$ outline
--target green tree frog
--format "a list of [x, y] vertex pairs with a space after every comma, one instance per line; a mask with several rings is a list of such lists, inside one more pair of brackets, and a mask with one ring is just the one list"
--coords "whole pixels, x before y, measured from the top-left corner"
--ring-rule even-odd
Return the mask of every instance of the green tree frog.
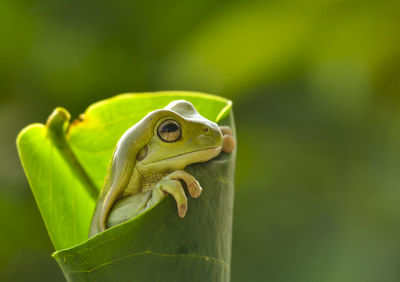
[[158, 203], [168, 194], [172, 195], [176, 202], [179, 216], [183, 218], [187, 210], [187, 199], [182, 183], [185, 183], [189, 194], [194, 198], [199, 197], [202, 191], [201, 186], [195, 178], [183, 170], [187, 165], [207, 161], [215, 157], [222, 151], [226, 153], [232, 152], [235, 147], [235, 141], [229, 127], [221, 127], [201, 116], [190, 102], [179, 100], [172, 102], [163, 109], [157, 110], [150, 113], [124, 133], [117, 144], [110, 162], [107, 174], [95, 208], [90, 229], [90, 237], [108, 228], [128, 220], [140, 214]]

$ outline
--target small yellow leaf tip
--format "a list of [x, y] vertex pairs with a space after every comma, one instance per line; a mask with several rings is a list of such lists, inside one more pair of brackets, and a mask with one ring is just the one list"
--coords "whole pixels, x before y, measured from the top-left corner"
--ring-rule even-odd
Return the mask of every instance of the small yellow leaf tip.
[[70, 113], [64, 108], [60, 107], [58, 107], [54, 109], [54, 110], [51, 114], [47, 120], [46, 125], [50, 130], [56, 132], [60, 133], [61, 132], [65, 132], [66, 129], [69, 124], [71, 117]]

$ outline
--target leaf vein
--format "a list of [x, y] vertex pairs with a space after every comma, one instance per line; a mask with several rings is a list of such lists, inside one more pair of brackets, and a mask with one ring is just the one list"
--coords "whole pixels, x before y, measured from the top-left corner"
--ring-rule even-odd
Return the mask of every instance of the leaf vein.
[[229, 264], [224, 261], [221, 259], [213, 257], [201, 255], [187, 254], [168, 254], [156, 252], [148, 250], [141, 252], [132, 254], [106, 262], [102, 264], [96, 266], [90, 269], [84, 270], [73, 270], [69, 272], [74, 273], [90, 273], [97, 270], [107, 266], [115, 262], [121, 261], [137, 256], [151, 255], [163, 257], [173, 257], [177, 258], [179, 257], [197, 259], [204, 259], [205, 261], [215, 263], [220, 265], [224, 267], [225, 268], [229, 268]]

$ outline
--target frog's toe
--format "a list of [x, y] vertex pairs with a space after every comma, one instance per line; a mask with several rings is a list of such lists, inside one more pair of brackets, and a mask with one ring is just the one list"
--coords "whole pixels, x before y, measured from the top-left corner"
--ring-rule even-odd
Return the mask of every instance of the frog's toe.
[[234, 137], [231, 135], [233, 134], [231, 128], [228, 126], [220, 126], [219, 128], [222, 134], [222, 151], [225, 153], [229, 154], [233, 152], [236, 146], [236, 142]]
[[179, 217], [183, 218], [186, 214], [187, 210], [187, 203], [183, 203], [185, 204], [180, 204], [178, 207], [178, 213]]
[[225, 153], [229, 154], [233, 152], [236, 146], [236, 143], [234, 138], [230, 135], [224, 135], [222, 141], [222, 151]]
[[230, 127], [228, 126], [219, 126], [220, 132], [221, 130], [222, 135], [232, 135], [232, 131]]
[[196, 198], [200, 196], [202, 192], [202, 188], [198, 182], [193, 176], [186, 172], [182, 170], [177, 170], [167, 176], [168, 179], [181, 180], [186, 184], [189, 193], [191, 197]]
[[196, 198], [200, 196], [202, 192], [202, 189], [200, 185], [197, 180], [193, 178], [193, 180], [188, 182], [186, 182], [187, 188], [191, 197]]
[[168, 179], [160, 182], [158, 185], [162, 191], [172, 195], [176, 202], [178, 211], [178, 215], [181, 217], [184, 217], [186, 213], [187, 209], [187, 198], [184, 191], [181, 183], [177, 180], [175, 180]]

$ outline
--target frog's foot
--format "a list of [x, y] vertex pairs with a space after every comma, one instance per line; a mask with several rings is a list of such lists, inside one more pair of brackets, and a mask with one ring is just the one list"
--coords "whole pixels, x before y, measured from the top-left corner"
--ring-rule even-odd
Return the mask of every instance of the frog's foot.
[[236, 146], [236, 143], [234, 138], [232, 135], [232, 131], [230, 127], [226, 126], [221, 126], [219, 127], [222, 134], [222, 151], [225, 153], [232, 153]]
[[193, 176], [182, 170], [178, 170], [173, 172], [165, 177], [157, 183], [152, 192], [151, 198], [148, 202], [146, 208], [147, 209], [151, 207], [160, 201], [167, 193], [172, 195], [177, 203], [178, 215], [182, 218], [184, 217], [187, 211], [187, 198], [184, 191], [183, 187], [180, 181], [183, 181], [186, 185], [190, 195], [194, 198], [199, 197], [202, 191], [201, 187], [197, 181]]

